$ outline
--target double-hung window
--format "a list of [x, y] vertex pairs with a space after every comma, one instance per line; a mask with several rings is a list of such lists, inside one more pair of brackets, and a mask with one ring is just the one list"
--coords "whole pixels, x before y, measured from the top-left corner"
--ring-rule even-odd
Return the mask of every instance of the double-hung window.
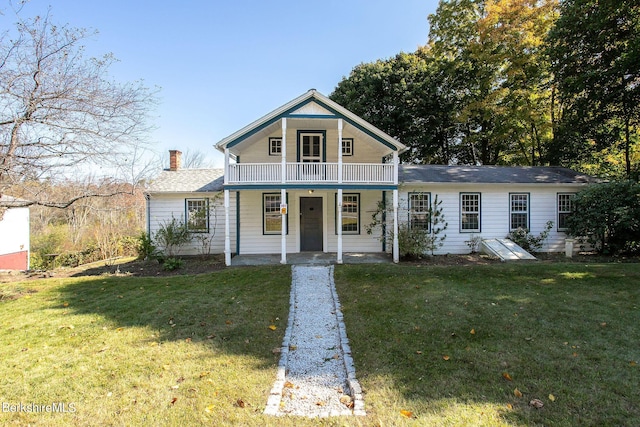
[[186, 217], [186, 224], [188, 232], [205, 233], [209, 232], [209, 206], [208, 199], [203, 198], [201, 199], [186, 199], [185, 203]]
[[461, 232], [481, 232], [480, 219], [480, 193], [460, 193], [460, 228]]
[[509, 226], [510, 232], [520, 228], [529, 230], [529, 193], [510, 193], [510, 224]]
[[265, 193], [263, 196], [263, 234], [282, 234], [281, 193]]
[[574, 193], [557, 193], [557, 224], [558, 231], [565, 231], [567, 228], [567, 219], [572, 211], [572, 198], [574, 195]]
[[429, 215], [430, 207], [430, 193], [409, 193], [409, 224], [410, 228], [423, 229], [429, 231], [430, 227], [430, 219]]
[[360, 234], [360, 194], [343, 194], [342, 207], [342, 223], [341, 225], [343, 234]]

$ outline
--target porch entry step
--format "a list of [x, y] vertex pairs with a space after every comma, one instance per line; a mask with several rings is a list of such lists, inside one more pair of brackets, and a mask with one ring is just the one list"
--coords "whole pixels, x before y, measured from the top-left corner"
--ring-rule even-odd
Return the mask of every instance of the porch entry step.
[[502, 261], [523, 260], [535, 260], [536, 258], [514, 242], [508, 239], [483, 239], [481, 243], [481, 252], [497, 257]]

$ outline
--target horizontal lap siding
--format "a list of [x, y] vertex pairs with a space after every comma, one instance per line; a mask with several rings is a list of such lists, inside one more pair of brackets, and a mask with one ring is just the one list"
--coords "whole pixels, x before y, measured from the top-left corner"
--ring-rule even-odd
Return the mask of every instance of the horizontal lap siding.
[[[382, 244], [380, 240], [381, 231], [375, 230], [371, 235], [367, 234], [366, 228], [372, 221], [372, 214], [376, 211], [378, 203], [382, 198], [382, 191], [370, 191], [344, 190], [342, 194], [360, 194], [360, 233], [356, 235], [352, 234], [343, 234], [343, 252], [382, 252]], [[338, 237], [336, 233], [335, 219], [336, 211], [335, 203], [336, 199], [335, 193], [331, 193], [329, 199], [329, 209], [326, 213], [329, 219], [328, 236], [328, 252], [337, 252], [337, 245]]]
[[[185, 199], [211, 198], [216, 197], [215, 204], [215, 208], [210, 209], [211, 213], [210, 218], [210, 230], [209, 235], [213, 235], [210, 254], [219, 254], [224, 252], [225, 228], [225, 214], [222, 195], [217, 196], [217, 193], [200, 193], [196, 194], [179, 194], [161, 195], [155, 194], [150, 196], [149, 205], [149, 226], [151, 235], [153, 239], [160, 227], [167, 222], [171, 221], [172, 217], [184, 222], [185, 218]], [[235, 193], [231, 192], [230, 195], [231, 208], [230, 206], [230, 220], [231, 250], [235, 253], [236, 235], [236, 212]], [[202, 254], [202, 247], [200, 243], [196, 238], [191, 242], [183, 246], [179, 252], [180, 255], [195, 255]], [[203, 233], [194, 233], [194, 236], [201, 235]]]
[[[537, 236], [543, 231], [548, 221], [553, 221], [553, 226], [545, 243], [541, 250], [545, 252], [563, 252], [566, 233], [557, 231], [557, 193], [576, 193], [580, 188], [565, 186], [505, 185], [501, 186], [491, 185], [439, 185], [409, 186], [403, 186], [400, 196], [399, 217], [400, 222], [408, 222], [408, 193], [413, 192], [430, 192], [432, 203], [436, 196], [442, 201], [441, 207], [448, 226], [439, 236], [447, 235], [443, 245], [436, 253], [441, 254], [451, 253], [456, 254], [470, 253], [470, 249], [466, 242], [473, 236], [479, 236], [484, 239], [495, 238], [505, 238], [509, 233], [509, 193], [529, 193], [529, 215], [531, 233]], [[481, 232], [460, 232], [460, 192], [467, 193], [480, 193], [481, 203]]]

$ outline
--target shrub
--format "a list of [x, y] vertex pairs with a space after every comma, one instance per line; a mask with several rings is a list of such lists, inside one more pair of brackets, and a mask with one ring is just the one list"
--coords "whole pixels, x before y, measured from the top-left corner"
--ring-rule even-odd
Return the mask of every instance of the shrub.
[[177, 250], [182, 246], [191, 241], [191, 236], [183, 222], [174, 217], [169, 221], [165, 221], [158, 230], [155, 235], [155, 240], [158, 245], [163, 248], [164, 251], [167, 256], [172, 257], [175, 255]]
[[400, 224], [398, 228], [398, 234], [399, 254], [400, 258], [404, 259], [421, 258], [429, 250], [429, 235], [428, 230], [416, 228], [411, 228], [406, 224]]
[[567, 220], [568, 234], [577, 238], [580, 243], [586, 242], [602, 253], [617, 253], [638, 251], [640, 247], [640, 183], [628, 181], [604, 183], [591, 186], [577, 193], [572, 200], [572, 212]]
[[542, 247], [545, 241], [548, 237], [550, 231], [553, 227], [553, 221], [547, 221], [545, 228], [538, 236], [534, 236], [528, 229], [521, 227], [509, 233], [508, 238], [528, 252], [538, 252]]
[[163, 269], [166, 271], [172, 271], [181, 268], [185, 262], [181, 259], [173, 257], [170, 257], [165, 259], [163, 265]]
[[140, 259], [147, 259], [152, 258], [156, 256], [157, 249], [153, 242], [150, 235], [144, 231], [139, 234], [137, 239], [136, 246], [138, 257]]

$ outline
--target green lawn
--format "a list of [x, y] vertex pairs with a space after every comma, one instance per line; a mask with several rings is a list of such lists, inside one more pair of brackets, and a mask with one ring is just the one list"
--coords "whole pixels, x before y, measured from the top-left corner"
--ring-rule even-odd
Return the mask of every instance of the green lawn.
[[[69, 413], [0, 412], [0, 424], [57, 426], [70, 425], [269, 425], [273, 426], [352, 425], [640, 425], [640, 327], [640, 264], [600, 264], [596, 265], [535, 263], [482, 266], [452, 266], [369, 265], [336, 267], [336, 280], [358, 375], [365, 394], [366, 417], [313, 420], [268, 417], [261, 414], [275, 377], [279, 356], [271, 351], [280, 346], [287, 323], [290, 277], [289, 267], [230, 268], [210, 274], [161, 278], [141, 278], [104, 276], [46, 280], [0, 285], [0, 405], [47, 405], [65, 403]], [[532, 399], [540, 399], [545, 407], [536, 410], [528, 405]]]

